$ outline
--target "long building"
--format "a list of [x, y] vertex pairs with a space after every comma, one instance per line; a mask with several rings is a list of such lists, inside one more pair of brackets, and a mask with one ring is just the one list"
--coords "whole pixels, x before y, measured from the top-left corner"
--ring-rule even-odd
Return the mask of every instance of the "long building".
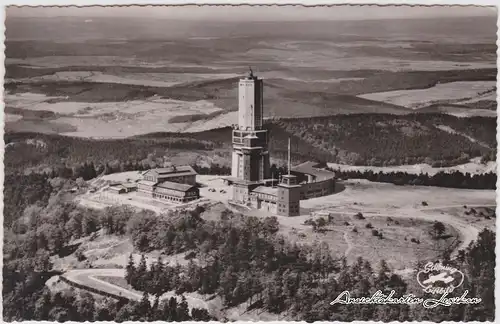
[[232, 142], [233, 146], [232, 159], [232, 172], [227, 181], [233, 185], [233, 194], [232, 201], [237, 204], [241, 204], [273, 213], [278, 215], [289, 216], [295, 216], [300, 214], [300, 200], [332, 194], [335, 190], [335, 173], [320, 169], [316, 162], [307, 162], [291, 168], [290, 161], [290, 140], [288, 151], [288, 174], [280, 177], [278, 185], [274, 188], [274, 181], [270, 178], [270, 160], [268, 148], [269, 136], [268, 130], [264, 128], [263, 121], [264, 109], [263, 80], [256, 77], [251, 70], [249, 75], [239, 81], [239, 94], [238, 125], [233, 125]]
[[199, 197], [199, 190], [196, 186], [196, 172], [191, 166], [171, 166], [173, 167], [152, 169], [147, 171], [143, 174], [143, 179], [137, 183], [137, 190], [138, 194], [149, 197], [176, 203], [183, 203], [198, 199]]

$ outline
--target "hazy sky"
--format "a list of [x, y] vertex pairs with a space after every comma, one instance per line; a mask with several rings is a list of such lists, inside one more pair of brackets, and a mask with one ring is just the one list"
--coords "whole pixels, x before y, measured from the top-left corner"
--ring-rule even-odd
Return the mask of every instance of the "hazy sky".
[[157, 18], [184, 19], [242, 20], [345, 20], [370, 19], [443, 17], [470, 16], [496, 16], [496, 9], [491, 7], [411, 7], [343, 6], [311, 8], [295, 7], [211, 7], [207, 6], [201, 7], [196, 6], [188, 7], [173, 7], [157, 6], [139, 7], [87, 7], [79, 8], [75, 7], [57, 8], [7, 7], [6, 12], [6, 17], [43, 17], [66, 16], [88, 16], [101, 17], [106, 16], [129, 17], [140, 17], [149, 16]]

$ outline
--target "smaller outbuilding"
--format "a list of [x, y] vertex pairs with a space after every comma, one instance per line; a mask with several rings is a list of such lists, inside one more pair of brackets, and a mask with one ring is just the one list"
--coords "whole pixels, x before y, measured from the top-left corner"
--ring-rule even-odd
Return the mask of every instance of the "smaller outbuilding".
[[115, 185], [117, 186], [111, 186], [107, 188], [107, 191], [117, 194], [123, 194], [127, 192], [125, 188], [124, 187], [120, 185]]
[[128, 182], [126, 183], [122, 183], [121, 186], [125, 189], [127, 193], [129, 192], [136, 191], [137, 189], [137, 183], [132, 182]]

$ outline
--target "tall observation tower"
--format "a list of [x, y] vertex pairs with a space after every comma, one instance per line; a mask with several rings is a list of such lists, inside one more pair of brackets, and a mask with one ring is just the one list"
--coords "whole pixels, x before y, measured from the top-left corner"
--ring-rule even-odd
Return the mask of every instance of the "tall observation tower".
[[263, 128], [263, 81], [254, 75], [251, 69], [248, 76], [239, 80], [239, 93], [238, 124], [233, 126], [232, 141], [233, 145], [232, 160], [232, 176], [234, 185], [233, 190], [233, 200], [240, 203], [247, 203], [249, 199], [249, 193], [256, 187], [263, 184], [265, 179], [269, 178], [270, 167], [269, 163], [268, 140], [268, 131]]

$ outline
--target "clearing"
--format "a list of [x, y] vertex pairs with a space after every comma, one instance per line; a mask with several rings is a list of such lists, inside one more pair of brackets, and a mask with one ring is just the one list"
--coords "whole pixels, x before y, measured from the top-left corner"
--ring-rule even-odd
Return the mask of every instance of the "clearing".
[[426, 89], [402, 90], [364, 94], [359, 96], [361, 98], [388, 103], [412, 109], [419, 109], [438, 101], [447, 101], [448, 103], [469, 102], [474, 99], [481, 100], [486, 93], [489, 97], [496, 96], [496, 81], [457, 81], [459, 82], [439, 83], [433, 87]]

